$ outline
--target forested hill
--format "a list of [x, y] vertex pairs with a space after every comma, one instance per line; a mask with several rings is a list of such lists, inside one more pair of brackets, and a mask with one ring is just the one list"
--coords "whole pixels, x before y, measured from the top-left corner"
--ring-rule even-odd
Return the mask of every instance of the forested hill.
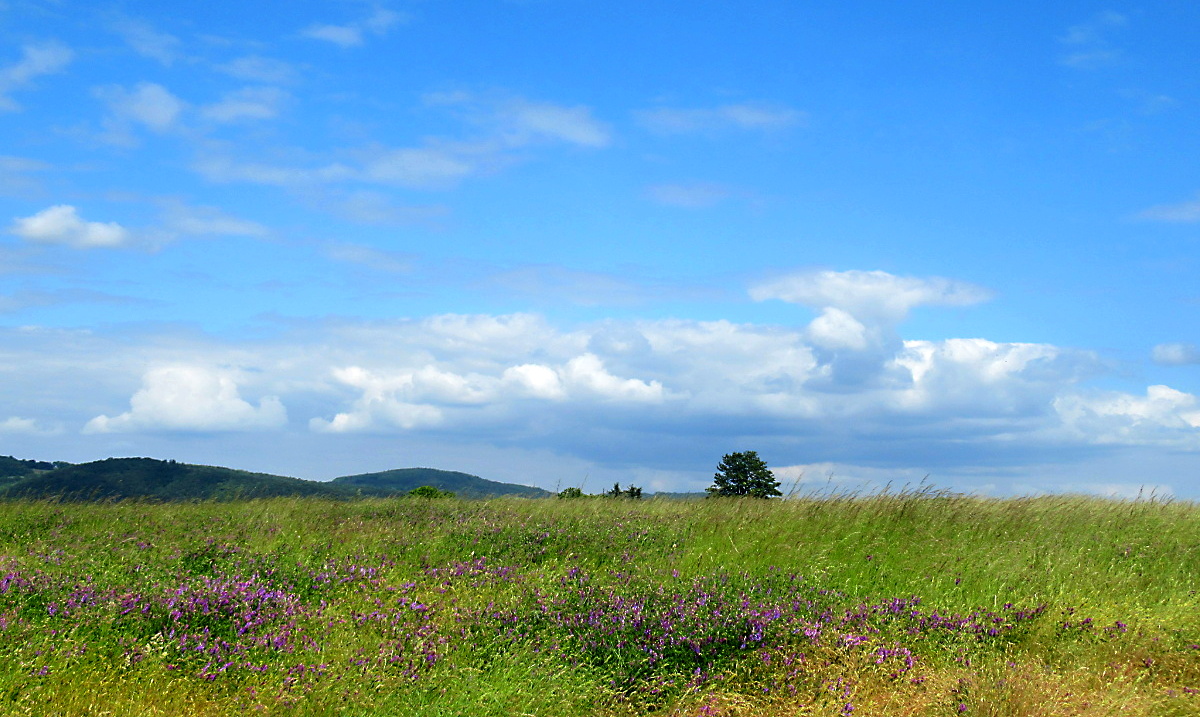
[[[549, 496], [548, 492], [526, 486], [500, 483], [458, 472], [429, 469], [410, 469], [358, 476], [346, 476], [327, 483], [220, 467], [196, 465], [145, 458], [114, 458], [75, 465], [0, 457], [0, 498], [58, 498], [68, 500], [104, 500], [138, 498], [163, 501], [218, 500], [288, 496], [322, 496], [332, 498], [349, 498], [405, 494], [413, 488], [428, 485], [467, 497], [495, 495]], [[421, 479], [417, 482], [381, 479], [372, 482], [371, 477], [407, 472]]]
[[429, 485], [465, 498], [478, 498], [490, 496], [511, 495], [530, 498], [551, 497], [550, 492], [534, 487], [487, 480], [471, 474], [427, 468], [405, 468], [373, 473], [344, 476], [334, 479], [331, 484], [366, 489], [387, 490], [404, 493], [421, 486]]

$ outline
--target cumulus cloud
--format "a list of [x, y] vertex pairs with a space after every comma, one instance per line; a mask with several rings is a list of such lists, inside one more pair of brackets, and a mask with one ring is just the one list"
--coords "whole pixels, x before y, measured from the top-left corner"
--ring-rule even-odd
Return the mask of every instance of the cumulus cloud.
[[55, 205], [29, 217], [15, 219], [10, 232], [30, 242], [65, 245], [77, 248], [114, 248], [126, 245], [132, 240], [132, 234], [118, 223], [112, 222], [107, 223], [86, 221], [79, 216], [76, 207], [69, 205]]
[[714, 108], [669, 108], [665, 107], [635, 112], [635, 118], [646, 128], [661, 134], [712, 134], [729, 130], [750, 131], [776, 131], [802, 125], [807, 119], [806, 113], [785, 106], [762, 103], [725, 104]]
[[369, 431], [387, 427], [410, 429], [442, 424], [455, 408], [502, 404], [516, 397], [560, 401], [568, 398], [609, 403], [657, 403], [663, 401], [663, 387], [660, 382], [621, 378], [609, 372], [600, 357], [587, 353], [573, 358], [558, 367], [536, 364], [523, 364], [505, 368], [496, 375], [476, 372], [459, 373], [441, 368], [431, 363], [411, 370], [387, 372], [352, 366], [335, 369], [332, 373], [338, 382], [361, 392], [350, 411], [339, 413], [331, 420], [315, 418], [309, 424], [313, 430], [323, 432]]
[[1139, 213], [1138, 218], [1151, 221], [1170, 223], [1195, 223], [1200, 222], [1200, 193], [1197, 198], [1177, 203], [1158, 205], [1149, 208]]
[[[948, 280], [907, 279], [879, 272], [845, 272], [769, 287], [764, 296], [788, 295], [819, 312], [806, 327], [682, 319], [610, 320], [558, 328], [539, 315], [439, 315], [407, 320], [290, 322], [285, 330], [233, 348], [208, 337], [110, 339], [72, 334], [32, 345], [29, 332], [0, 328], [0, 371], [18, 371], [41, 390], [36, 399], [10, 405], [9, 414], [26, 417], [54, 403], [95, 405], [72, 421], [91, 432], [284, 429], [284, 401], [308, 429], [312, 445], [343, 447], [398, 439], [410, 446], [437, 440], [548, 453], [615, 471], [630, 466], [655, 473], [696, 469], [697, 445], [708, 455], [751, 446], [779, 465], [847, 464], [878, 469], [875, 478], [901, 469], [940, 474], [1002, 473], [1013, 466], [1079, 466], [1080, 455], [1099, 462], [1134, 450], [1193, 459], [1200, 448], [1200, 402], [1195, 395], [1168, 386], [1094, 392], [1085, 383], [1104, 367], [1094, 354], [1051, 345], [964, 338], [916, 340], [899, 335], [897, 322], [916, 306], [959, 306], [983, 299], [987, 292]], [[134, 365], [149, 360], [158, 368], [145, 373], [126, 413], [95, 415], [129, 397], [127, 387], [98, 403], [95, 395]], [[1115, 468], [1093, 480], [1114, 483]]]
[[1200, 350], [1195, 345], [1187, 343], [1165, 343], [1154, 346], [1152, 353], [1152, 357], [1155, 362], [1162, 365], [1173, 366], [1196, 364], [1200, 364]]
[[904, 384], [911, 380], [904, 371], [898, 371], [894, 359], [905, 346], [896, 328], [913, 308], [920, 306], [964, 306], [986, 300], [991, 295], [986, 290], [968, 283], [940, 278], [899, 277], [882, 271], [854, 271], [817, 271], [788, 275], [755, 285], [750, 290], [751, 298], [760, 301], [774, 299], [806, 305], [821, 312], [807, 327], [806, 338], [826, 369], [814, 385], [824, 383], [828, 391], [852, 390], [882, 382]]
[[372, 15], [362, 20], [342, 25], [322, 24], [311, 25], [300, 32], [301, 37], [328, 42], [346, 48], [356, 47], [364, 44], [366, 35], [384, 36], [394, 27], [408, 21], [407, 15], [378, 7]]
[[144, 374], [141, 388], [130, 398], [130, 410], [114, 417], [101, 415], [89, 420], [84, 429], [84, 433], [104, 433], [173, 431], [196, 432], [261, 430], [281, 428], [287, 421], [286, 410], [276, 396], [266, 396], [255, 406], [241, 398], [235, 372], [198, 365], [179, 364], [151, 369]]
[[214, 207], [189, 205], [176, 199], [165, 199], [158, 202], [161, 208], [161, 219], [157, 225], [133, 231], [115, 222], [104, 223], [84, 220], [73, 205], [55, 205], [29, 217], [15, 219], [9, 231], [31, 243], [58, 244], [81, 249], [104, 248], [123, 248], [135, 246], [154, 248], [183, 237], [228, 236], [265, 236], [268, 230], [258, 223], [231, 216]]
[[1103, 444], [1160, 445], [1200, 451], [1200, 402], [1195, 395], [1180, 391], [1164, 385], [1148, 386], [1144, 397], [1121, 392], [1100, 392], [1067, 394], [1055, 399], [1054, 406], [1065, 426], [1083, 440]]
[[52, 41], [34, 44], [23, 45], [21, 58], [14, 63], [0, 68], [0, 111], [15, 111], [21, 108], [9, 95], [13, 92], [29, 86], [37, 77], [61, 72], [72, 61], [74, 54], [70, 49], [61, 43]]

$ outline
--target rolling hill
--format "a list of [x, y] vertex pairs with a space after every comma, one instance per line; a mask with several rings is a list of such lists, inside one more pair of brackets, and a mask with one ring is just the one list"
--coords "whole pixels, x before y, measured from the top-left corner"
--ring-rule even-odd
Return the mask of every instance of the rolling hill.
[[552, 493], [536, 487], [492, 481], [466, 473], [427, 468], [407, 468], [379, 472], [338, 477], [330, 481], [333, 485], [382, 490], [406, 493], [415, 488], [427, 485], [446, 491], [450, 491], [463, 498], [479, 498], [495, 496], [515, 496], [531, 498], [552, 497]]
[[51, 463], [0, 456], [0, 499], [27, 498], [56, 498], [66, 500], [116, 500], [133, 498], [165, 501], [220, 500], [290, 496], [317, 496], [338, 499], [405, 494], [419, 486], [430, 485], [465, 498], [508, 495], [544, 498], [553, 494], [540, 489], [491, 481], [469, 474], [425, 468], [406, 469], [338, 478], [328, 482], [306, 480], [221, 467], [188, 464], [147, 458], [113, 458], [82, 464]]

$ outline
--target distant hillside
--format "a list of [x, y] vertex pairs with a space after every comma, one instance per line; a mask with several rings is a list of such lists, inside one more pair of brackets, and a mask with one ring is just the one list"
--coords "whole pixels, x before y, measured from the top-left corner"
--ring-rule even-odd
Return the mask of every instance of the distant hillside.
[[537, 488], [496, 482], [465, 473], [425, 468], [403, 469], [337, 478], [327, 483], [220, 467], [196, 465], [145, 458], [114, 458], [76, 465], [0, 457], [0, 499], [23, 498], [58, 498], [66, 500], [96, 500], [137, 498], [166, 501], [221, 500], [291, 496], [319, 496], [341, 499], [360, 497], [382, 497], [407, 493], [417, 487], [428, 485], [468, 498], [509, 495], [531, 497], [549, 497], [550, 493]]
[[0, 488], [0, 497], [57, 497], [69, 500], [88, 500], [146, 498], [168, 501], [267, 497], [300, 495], [311, 496], [346, 497], [350, 492], [324, 483], [218, 467], [193, 465], [147, 458], [111, 458], [105, 460], [33, 472]]
[[42, 461], [17, 459], [11, 456], [0, 456], [0, 478], [22, 477], [36, 473], [34, 472], [52, 470], [56, 468], [55, 464]]
[[491, 496], [513, 496], [533, 498], [551, 497], [552, 493], [535, 487], [492, 481], [471, 474], [427, 468], [409, 468], [338, 477], [331, 481], [333, 485], [396, 491], [404, 494], [415, 488], [426, 485], [453, 492], [460, 498], [481, 498]]

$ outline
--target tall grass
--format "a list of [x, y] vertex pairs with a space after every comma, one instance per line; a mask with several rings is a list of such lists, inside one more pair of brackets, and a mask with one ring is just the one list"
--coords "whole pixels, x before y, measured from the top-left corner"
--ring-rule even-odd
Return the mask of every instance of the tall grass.
[[1200, 508], [1190, 503], [1105, 500], [1074, 496], [998, 500], [918, 491], [879, 495], [681, 502], [605, 499], [478, 502], [403, 498], [346, 502], [299, 498], [192, 504], [0, 502], [0, 714], [57, 715], [644, 715], [1200, 715]]

